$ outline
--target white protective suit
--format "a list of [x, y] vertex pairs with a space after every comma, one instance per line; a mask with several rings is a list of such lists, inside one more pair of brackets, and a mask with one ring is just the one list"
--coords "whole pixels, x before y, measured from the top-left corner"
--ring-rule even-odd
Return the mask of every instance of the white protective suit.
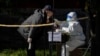
[[[67, 20], [66, 25], [64, 22], [61, 27], [63, 28], [61, 30], [67, 33], [69, 33], [70, 38], [69, 39], [63, 46], [62, 44], [62, 47], [61, 56], [69, 56], [69, 52], [74, 50], [76, 48], [85, 44], [85, 36], [83, 32], [83, 30], [81, 26], [77, 20], [77, 16], [75, 12], [69, 12], [67, 15]], [[73, 21], [70, 20], [75, 20]]]

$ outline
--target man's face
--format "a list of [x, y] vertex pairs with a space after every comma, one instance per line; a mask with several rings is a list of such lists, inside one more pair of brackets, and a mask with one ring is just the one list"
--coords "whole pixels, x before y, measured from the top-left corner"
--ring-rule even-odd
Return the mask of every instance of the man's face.
[[51, 22], [50, 21], [50, 19], [53, 15], [53, 12], [48, 10], [46, 11], [47, 17], [47, 23]]
[[49, 18], [53, 16], [53, 12], [48, 10], [46, 12], [48, 18], [49, 16]]

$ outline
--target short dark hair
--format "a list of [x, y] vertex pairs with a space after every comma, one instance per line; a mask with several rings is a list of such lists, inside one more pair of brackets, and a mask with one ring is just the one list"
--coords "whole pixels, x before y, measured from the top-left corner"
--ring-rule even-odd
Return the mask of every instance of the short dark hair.
[[46, 10], [48, 10], [53, 11], [52, 7], [49, 5], [45, 5], [43, 9]]

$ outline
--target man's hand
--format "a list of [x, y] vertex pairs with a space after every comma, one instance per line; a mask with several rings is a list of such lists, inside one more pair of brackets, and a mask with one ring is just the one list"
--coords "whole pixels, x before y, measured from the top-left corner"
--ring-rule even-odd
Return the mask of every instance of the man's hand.
[[28, 38], [27, 41], [29, 43], [33, 42], [32, 41], [32, 38]]
[[28, 37], [27, 41], [29, 44], [28, 48], [30, 51], [31, 47], [32, 38], [30, 38]]

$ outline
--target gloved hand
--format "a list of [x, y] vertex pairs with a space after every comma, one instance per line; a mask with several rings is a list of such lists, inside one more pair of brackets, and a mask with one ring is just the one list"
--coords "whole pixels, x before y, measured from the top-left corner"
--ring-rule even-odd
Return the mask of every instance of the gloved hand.
[[69, 29], [66, 27], [62, 27], [62, 31], [67, 32], [69, 32]]
[[55, 32], [61, 32], [61, 29], [55, 29]]

